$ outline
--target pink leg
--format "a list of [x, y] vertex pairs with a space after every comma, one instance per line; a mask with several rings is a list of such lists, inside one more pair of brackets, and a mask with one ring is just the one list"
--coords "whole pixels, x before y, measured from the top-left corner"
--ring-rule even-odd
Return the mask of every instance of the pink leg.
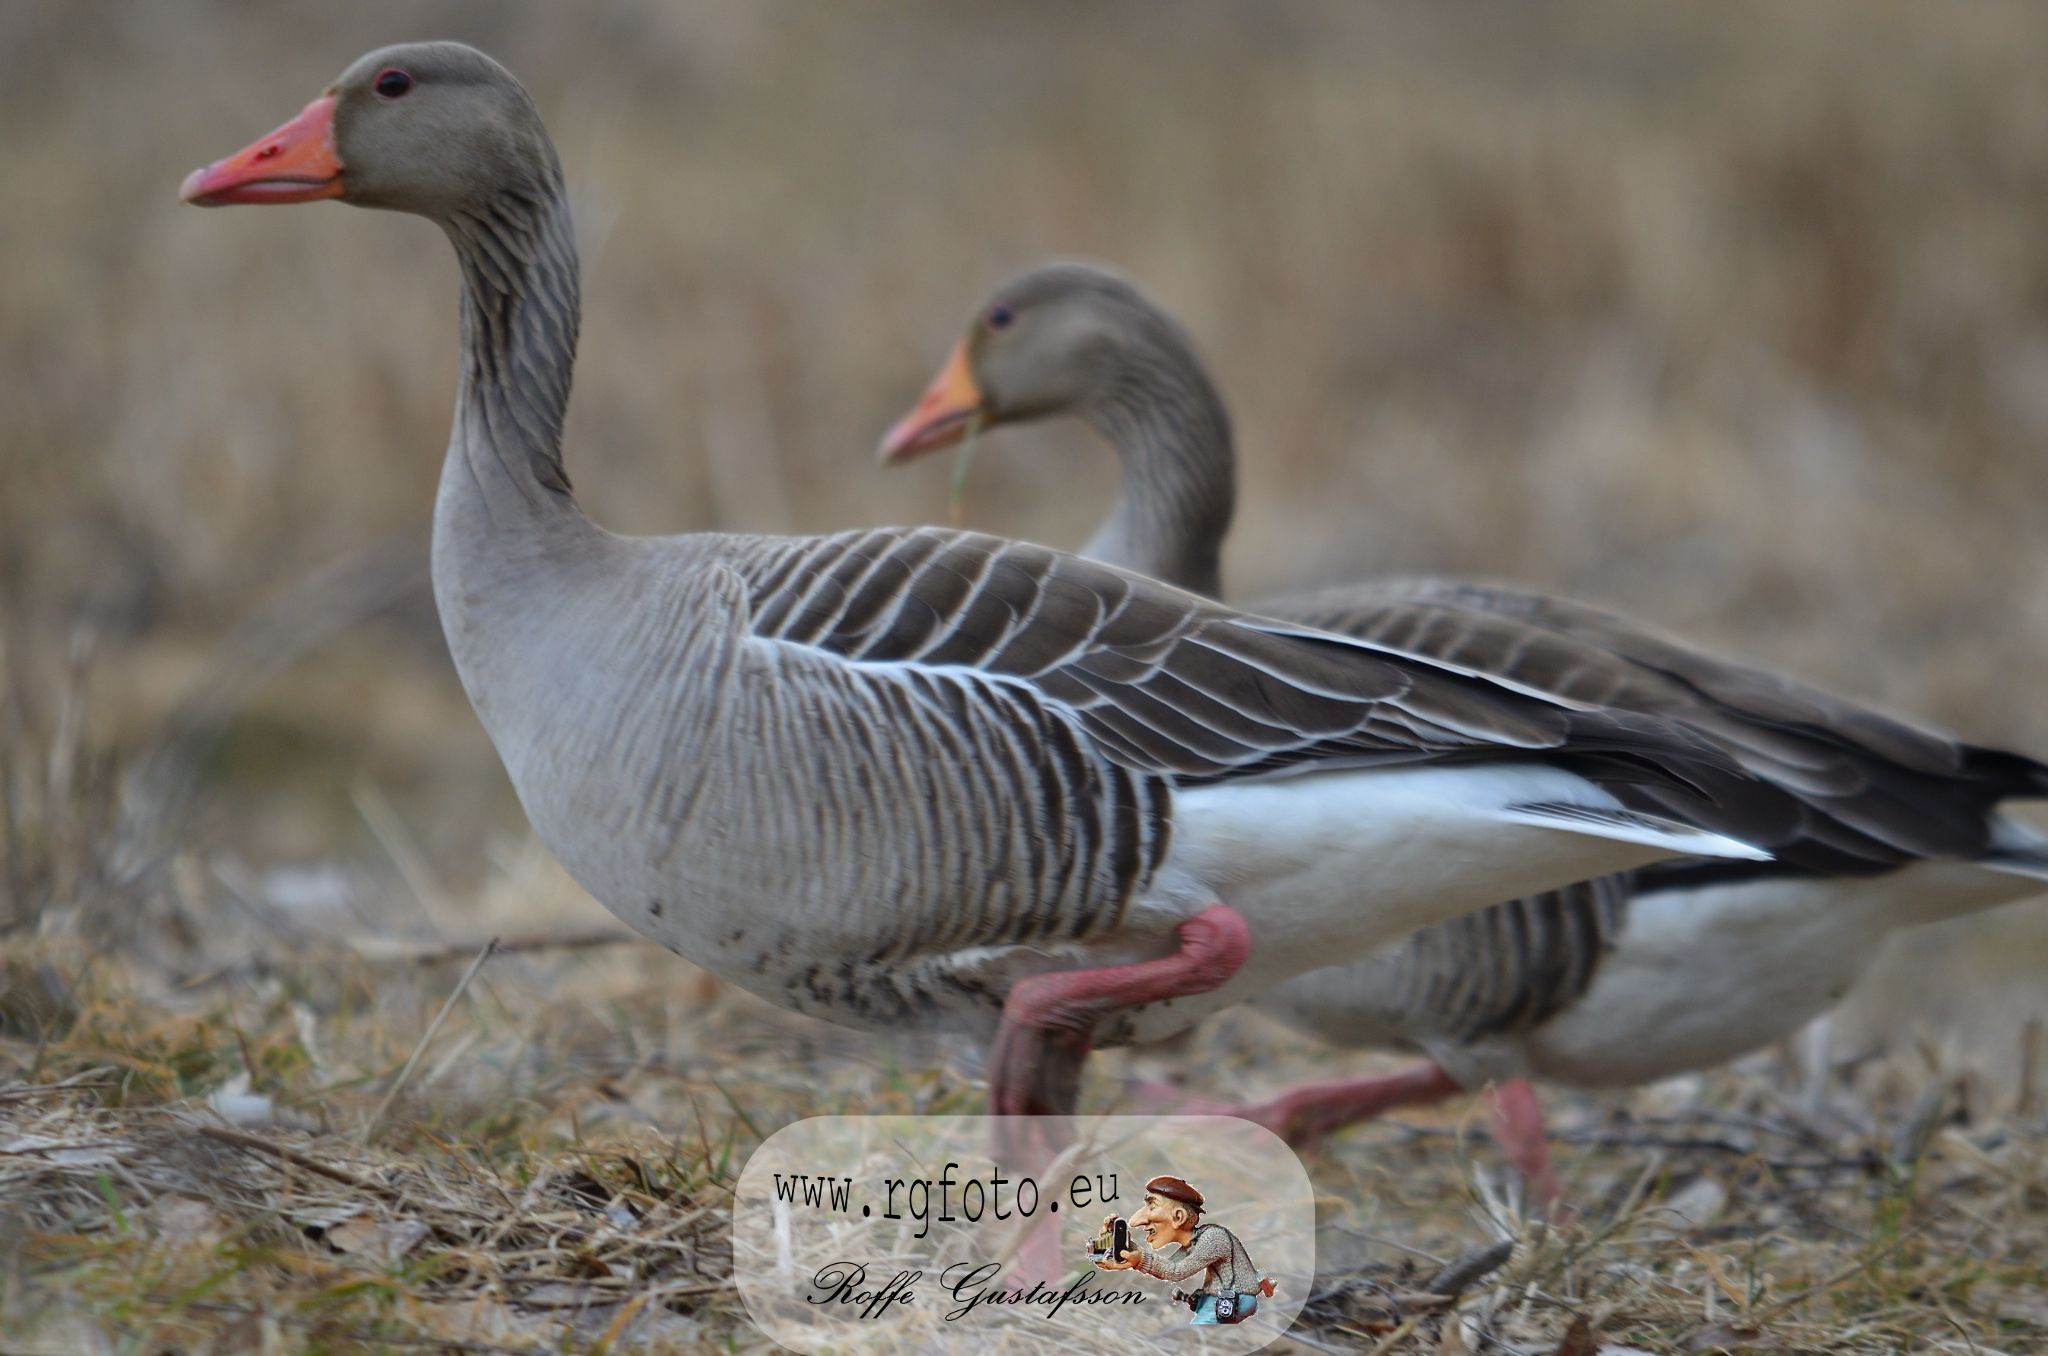
[[1238, 1112], [1266, 1126], [1293, 1144], [1304, 1145], [1346, 1126], [1404, 1107], [1434, 1104], [1463, 1090], [1434, 1063], [1424, 1063], [1398, 1073], [1380, 1077], [1307, 1084]]
[[1250, 951], [1250, 932], [1242, 916], [1219, 902], [1179, 925], [1180, 949], [1159, 959], [1092, 969], [1045, 973], [1021, 979], [1009, 992], [992, 1054], [989, 1082], [992, 1115], [1070, 1115], [1077, 1099], [1080, 1070], [1099, 1022], [1113, 1012], [1148, 1003], [1207, 992], [1219, 987], [1241, 968]]
[[1295, 1146], [1308, 1144], [1343, 1127], [1401, 1107], [1432, 1104], [1463, 1090], [1434, 1064], [1425, 1063], [1399, 1073], [1377, 1077], [1304, 1084], [1260, 1103], [1234, 1104], [1175, 1095], [1154, 1085], [1140, 1085], [1139, 1097], [1183, 1114], [1224, 1114], [1255, 1121]]
[[[1017, 982], [1008, 994], [990, 1062], [990, 1110], [996, 1117], [1033, 1119], [996, 1121], [995, 1152], [1007, 1170], [1036, 1175], [1072, 1137], [1068, 1121], [1077, 1103], [1080, 1073], [1099, 1022], [1116, 1011], [1148, 1003], [1206, 992], [1221, 986], [1242, 966], [1250, 951], [1250, 934], [1243, 917], [1228, 907], [1217, 903], [1179, 925], [1180, 947], [1174, 954], [1154, 960], [1084, 970], [1044, 973]], [[1064, 1270], [1056, 1218], [1048, 1216], [1029, 1232], [1012, 1263], [1010, 1276], [1018, 1281], [1053, 1280]]]
[[[1464, 1090], [1437, 1066], [1428, 1062], [1393, 1075], [1301, 1085], [1260, 1103], [1236, 1104], [1188, 1095], [1168, 1085], [1142, 1082], [1133, 1090], [1140, 1106], [1163, 1113], [1229, 1115], [1257, 1122], [1299, 1148], [1343, 1127], [1402, 1107], [1432, 1104]], [[1513, 1079], [1487, 1089], [1491, 1137], [1528, 1184], [1539, 1203], [1554, 1214], [1563, 1190], [1550, 1157], [1544, 1118], [1535, 1090], [1527, 1080]]]
[[1195, 1094], [1173, 1083], [1150, 1079], [1133, 1081], [1128, 1087], [1129, 1108], [1132, 1113], [1168, 1115], [1239, 1115], [1242, 1104]]
[[1526, 1181], [1540, 1204], [1548, 1211], [1555, 1209], [1563, 1191], [1550, 1157], [1543, 1113], [1533, 1086], [1526, 1079], [1512, 1079], [1489, 1088], [1486, 1094], [1490, 1116], [1491, 1134], [1497, 1145]]
[[1009, 1260], [1004, 1275], [1006, 1283], [1027, 1287], [1036, 1282], [1057, 1288], [1065, 1275], [1088, 1264], [1077, 1255], [1070, 1257], [1060, 1249], [1060, 1216], [1048, 1216], [1032, 1221]]

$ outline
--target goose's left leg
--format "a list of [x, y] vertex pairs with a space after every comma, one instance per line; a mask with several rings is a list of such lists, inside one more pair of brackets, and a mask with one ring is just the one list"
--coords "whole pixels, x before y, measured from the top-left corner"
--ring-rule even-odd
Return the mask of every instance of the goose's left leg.
[[1557, 1209], [1563, 1189], [1549, 1154], [1547, 1132], [1541, 1105], [1530, 1081], [1518, 1077], [1492, 1086], [1486, 1094], [1492, 1139], [1522, 1176], [1532, 1193], [1548, 1212]]
[[1171, 955], [1152, 960], [1098, 968], [1038, 974], [1017, 982], [1008, 994], [992, 1054], [990, 1073], [990, 1108], [994, 1115], [1070, 1115], [1077, 1101], [1080, 1072], [1100, 1021], [1119, 1010], [1210, 991], [1227, 982], [1244, 963], [1252, 947], [1248, 925], [1238, 912], [1218, 902], [1179, 925], [1180, 947]]
[[[1464, 1089], [1435, 1063], [1422, 1063], [1394, 1074], [1302, 1085], [1258, 1103], [1244, 1104], [1192, 1097], [1164, 1084], [1141, 1084], [1135, 1090], [1141, 1106], [1164, 1113], [1229, 1115], [1254, 1121], [1300, 1148], [1341, 1128], [1404, 1107], [1429, 1105], [1459, 1093]], [[1485, 1093], [1491, 1138], [1524, 1179], [1537, 1201], [1549, 1210], [1557, 1207], [1563, 1189], [1550, 1157], [1544, 1116], [1534, 1087], [1525, 1079], [1511, 1079], [1488, 1088]]]
[[1258, 1103], [1237, 1103], [1192, 1097], [1168, 1085], [1143, 1083], [1134, 1090], [1141, 1105], [1183, 1115], [1211, 1114], [1232, 1116], [1258, 1123], [1297, 1148], [1305, 1147], [1344, 1127], [1405, 1107], [1431, 1105], [1465, 1090], [1433, 1063], [1422, 1063], [1395, 1074], [1303, 1084]]

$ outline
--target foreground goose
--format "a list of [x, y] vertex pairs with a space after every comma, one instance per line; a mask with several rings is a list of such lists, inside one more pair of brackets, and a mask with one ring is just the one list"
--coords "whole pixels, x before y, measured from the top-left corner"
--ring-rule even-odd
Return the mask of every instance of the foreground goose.
[[[1802, 838], [1776, 842], [1777, 862], [1696, 861], [1666, 864], [1487, 909], [1420, 932], [1350, 965], [1315, 970], [1268, 993], [1261, 1004], [1339, 1044], [1422, 1050], [1433, 1064], [1408, 1074], [1305, 1088], [1240, 1112], [1300, 1136], [1385, 1110], [1496, 1081], [1495, 1133], [1540, 1190], [1555, 1193], [1529, 1075], [1585, 1086], [1635, 1083], [1720, 1062], [1784, 1036], [1838, 999], [1870, 962], [1887, 933], [2040, 893], [2048, 876], [2048, 840], [1998, 813], [2004, 799], [2048, 796], [2048, 768], [2026, 757], [1972, 746], [1890, 719], [1787, 680], [1717, 660], [1594, 608], [1526, 592], [1427, 580], [1356, 585], [1264, 604], [1261, 610], [1580, 701], [1684, 720], [1709, 733], [1736, 761], [1802, 803]], [[920, 402], [882, 441], [883, 460], [896, 463], [955, 444], [976, 428], [1073, 414], [1101, 435], [1121, 460], [1121, 491], [1086, 552], [1209, 593], [1218, 589], [1220, 548], [1233, 510], [1234, 451], [1224, 405], [1181, 327], [1124, 279], [1097, 267], [1048, 265], [1004, 285], [984, 304]]]
[[1797, 809], [1673, 722], [1542, 696], [1453, 664], [1241, 614], [1135, 574], [1025, 544], [938, 529], [888, 529], [793, 539], [709, 534], [643, 539], [606, 533], [577, 509], [559, 449], [578, 326], [578, 271], [557, 159], [527, 92], [489, 57], [454, 43], [391, 46], [361, 58], [289, 124], [186, 179], [183, 198], [199, 205], [336, 200], [428, 216], [444, 229], [461, 263], [462, 368], [432, 533], [434, 590], [459, 676], [540, 837], [577, 880], [624, 921], [740, 986], [805, 1013], [880, 1026], [929, 1019], [994, 1035], [990, 1099], [997, 1112], [1063, 1111], [1091, 1040], [1156, 1037], [1302, 971], [1495, 899], [1682, 854], [1765, 855], [1740, 840], [1793, 836]]

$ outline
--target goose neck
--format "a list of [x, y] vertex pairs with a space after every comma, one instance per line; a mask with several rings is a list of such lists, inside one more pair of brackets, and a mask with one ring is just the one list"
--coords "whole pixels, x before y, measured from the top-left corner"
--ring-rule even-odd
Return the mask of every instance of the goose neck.
[[561, 445], [575, 359], [580, 311], [578, 266], [567, 202], [552, 175], [549, 187], [531, 193], [507, 191], [476, 208], [455, 213], [444, 222], [461, 268], [461, 368], [449, 471], [461, 468], [494, 523], [506, 511], [528, 515], [575, 514], [570, 482], [562, 463]]
[[1235, 486], [1234, 453], [1228, 416], [1213, 386], [1196, 370], [1170, 364], [1139, 368], [1119, 381], [1089, 412], [1087, 422], [1115, 448], [1122, 480], [1111, 510], [1084, 550], [1084, 554], [1146, 573], [1211, 597], [1221, 592], [1220, 552], [1234, 512]]

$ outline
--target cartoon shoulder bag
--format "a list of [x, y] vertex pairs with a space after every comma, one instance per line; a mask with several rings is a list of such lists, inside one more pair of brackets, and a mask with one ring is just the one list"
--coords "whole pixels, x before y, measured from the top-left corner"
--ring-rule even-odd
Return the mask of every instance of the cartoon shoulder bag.
[[[1256, 1313], [1261, 1295], [1271, 1297], [1276, 1287], [1271, 1278], [1259, 1275], [1245, 1247], [1235, 1234], [1217, 1223], [1197, 1226], [1189, 1246], [1209, 1229], [1221, 1229], [1230, 1246], [1229, 1264], [1216, 1291], [1176, 1295], [1199, 1313], [1205, 1299], [1213, 1299], [1213, 1318], [1217, 1324], [1233, 1324], [1245, 1321]], [[1249, 1290], [1243, 1287], [1247, 1277], [1258, 1277]]]

